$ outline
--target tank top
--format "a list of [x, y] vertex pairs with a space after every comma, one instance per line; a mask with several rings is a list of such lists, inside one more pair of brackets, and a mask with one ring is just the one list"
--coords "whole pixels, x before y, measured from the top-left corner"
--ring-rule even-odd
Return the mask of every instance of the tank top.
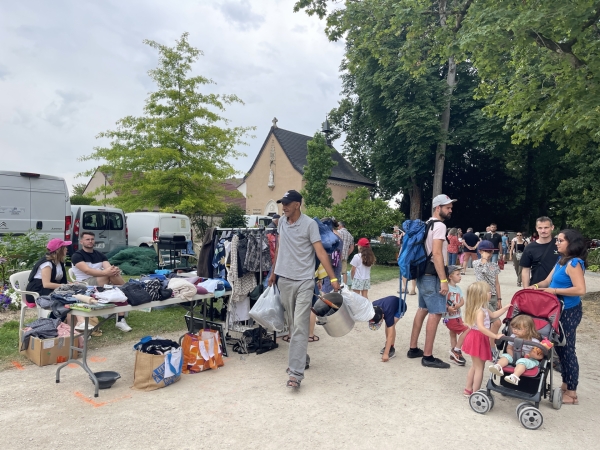
[[[480, 309], [483, 310], [484, 314], [484, 327], [487, 329], [491, 328], [490, 327], [490, 322], [489, 311], [487, 308], [483, 307]], [[474, 330], [479, 330], [476, 323], [470, 328]]]
[[[566, 264], [562, 266], [557, 262], [554, 268], [554, 273], [551, 281], [549, 287], [558, 289], [574, 287], [573, 286], [571, 279], [566, 271], [568, 265], [575, 267], [580, 264], [585, 274], [585, 268], [583, 260], [579, 258], [573, 258]], [[581, 301], [580, 296], [562, 296], [564, 303], [564, 309], [568, 309], [578, 305]]]

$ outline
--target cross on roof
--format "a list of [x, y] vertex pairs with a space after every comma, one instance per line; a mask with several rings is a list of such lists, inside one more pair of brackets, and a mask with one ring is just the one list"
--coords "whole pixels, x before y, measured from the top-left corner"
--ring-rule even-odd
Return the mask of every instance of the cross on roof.
[[273, 128], [277, 128], [277, 124], [278, 120], [275, 116], [272, 121], [273, 127]]

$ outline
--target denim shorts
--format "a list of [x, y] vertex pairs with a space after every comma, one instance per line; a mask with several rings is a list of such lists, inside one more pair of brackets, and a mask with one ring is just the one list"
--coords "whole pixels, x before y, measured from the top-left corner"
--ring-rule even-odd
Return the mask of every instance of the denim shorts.
[[418, 307], [425, 309], [431, 314], [442, 314], [446, 312], [446, 297], [439, 293], [441, 287], [439, 278], [436, 276], [424, 275], [417, 279], [418, 295]]

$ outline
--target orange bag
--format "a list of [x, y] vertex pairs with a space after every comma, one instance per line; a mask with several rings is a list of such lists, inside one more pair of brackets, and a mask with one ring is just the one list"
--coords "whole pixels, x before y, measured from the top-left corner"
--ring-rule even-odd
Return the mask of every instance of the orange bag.
[[182, 371], [184, 374], [197, 373], [210, 369], [216, 369], [224, 365], [219, 332], [212, 330], [201, 330], [197, 335], [188, 333], [184, 337], [182, 344], [183, 354], [183, 366]]

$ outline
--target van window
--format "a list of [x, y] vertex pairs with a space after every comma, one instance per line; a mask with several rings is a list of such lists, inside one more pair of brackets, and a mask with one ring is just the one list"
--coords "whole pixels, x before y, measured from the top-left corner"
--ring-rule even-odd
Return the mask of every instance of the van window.
[[92, 212], [85, 212], [83, 215], [82, 228], [86, 230], [96, 230], [98, 231], [106, 229], [106, 214], [103, 212], [98, 212], [94, 211]]
[[123, 219], [122, 215], [118, 213], [110, 212], [108, 221], [110, 230], [123, 230]]

